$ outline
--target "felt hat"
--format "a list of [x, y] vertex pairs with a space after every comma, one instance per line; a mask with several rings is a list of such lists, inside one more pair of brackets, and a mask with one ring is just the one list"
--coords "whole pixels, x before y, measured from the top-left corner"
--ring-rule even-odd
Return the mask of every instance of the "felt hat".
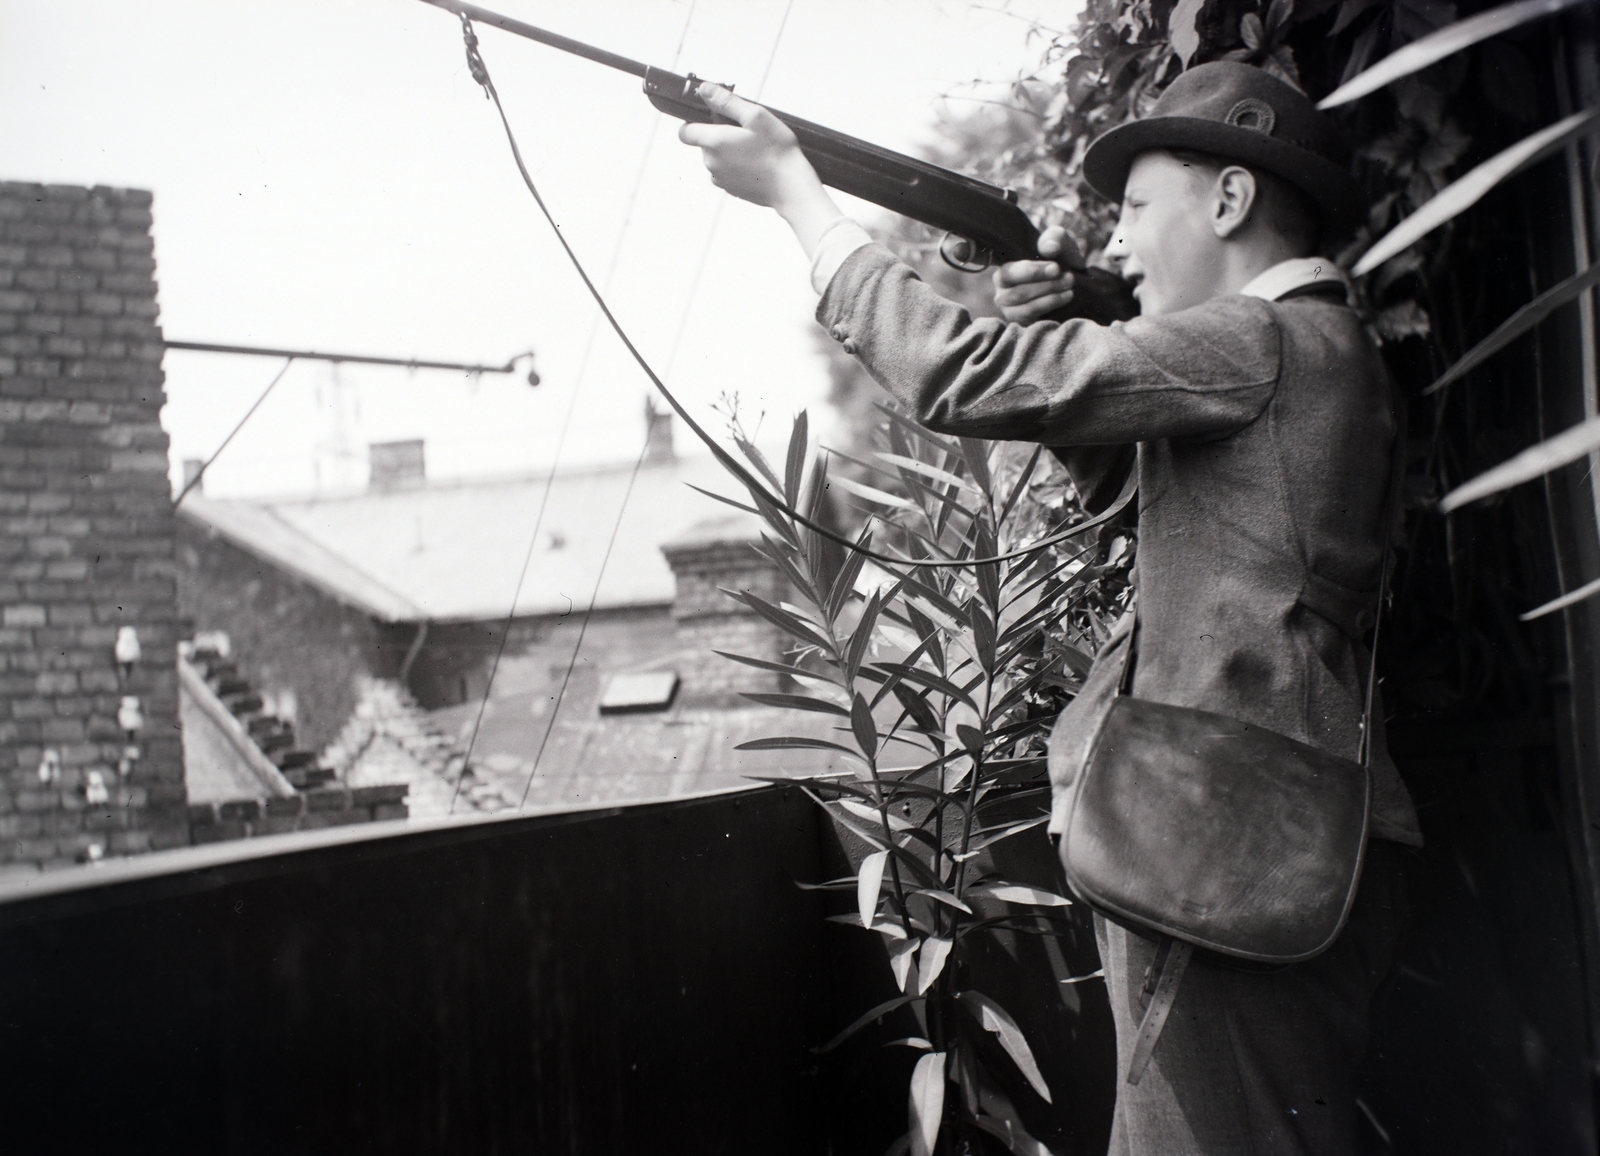
[[1083, 172], [1092, 188], [1119, 203], [1131, 165], [1138, 154], [1155, 149], [1193, 150], [1275, 174], [1302, 190], [1322, 211], [1324, 228], [1335, 235], [1356, 226], [1365, 215], [1365, 198], [1347, 168], [1348, 152], [1337, 131], [1304, 94], [1256, 67], [1234, 61], [1217, 61], [1189, 68], [1168, 86], [1146, 117], [1112, 129], [1095, 140], [1084, 157]]

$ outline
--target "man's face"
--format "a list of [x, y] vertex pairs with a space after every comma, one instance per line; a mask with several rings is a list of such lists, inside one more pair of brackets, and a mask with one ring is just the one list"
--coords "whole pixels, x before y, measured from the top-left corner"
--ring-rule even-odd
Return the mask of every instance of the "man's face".
[[1146, 152], [1136, 157], [1128, 176], [1118, 226], [1107, 248], [1107, 256], [1119, 264], [1122, 277], [1133, 282], [1142, 315], [1151, 316], [1176, 312], [1200, 304], [1216, 294], [1221, 270], [1221, 241], [1211, 225], [1216, 206], [1214, 173], [1161, 152]]

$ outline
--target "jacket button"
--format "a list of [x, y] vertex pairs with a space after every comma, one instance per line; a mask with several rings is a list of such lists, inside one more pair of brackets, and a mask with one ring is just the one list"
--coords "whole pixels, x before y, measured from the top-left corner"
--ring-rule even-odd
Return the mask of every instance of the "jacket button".
[[830, 329], [830, 336], [837, 341], [842, 341], [846, 338], [846, 333], [842, 326], [836, 325]]
[[842, 342], [843, 351], [847, 354], [853, 356], [857, 354], [857, 347], [855, 341], [845, 338]]

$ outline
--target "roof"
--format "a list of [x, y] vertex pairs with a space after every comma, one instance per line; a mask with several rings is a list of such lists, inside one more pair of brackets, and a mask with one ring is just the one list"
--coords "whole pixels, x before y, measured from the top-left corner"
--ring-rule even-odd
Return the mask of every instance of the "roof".
[[[186, 499], [179, 514], [381, 621], [474, 621], [507, 616], [536, 521], [540, 529], [515, 610], [518, 616], [561, 614], [586, 608], [593, 594], [600, 609], [670, 604], [675, 583], [660, 546], [727, 508], [689, 488], [690, 483], [728, 494], [738, 490], [714, 459], [690, 458], [641, 468], [630, 489], [633, 463], [562, 471], [547, 488], [548, 475], [429, 483], [418, 488], [327, 496], [246, 500]], [[604, 561], [604, 580], [594, 589]], [[616, 515], [626, 505], [619, 528]]]
[[[849, 759], [825, 750], [743, 751], [736, 748], [746, 741], [780, 735], [801, 735], [847, 742], [835, 734], [837, 719], [765, 707], [709, 707], [678, 703], [663, 712], [601, 715], [591, 706], [564, 711], [546, 740], [547, 719], [533, 709], [541, 691], [498, 694], [490, 703], [473, 749], [473, 781], [492, 785], [500, 796], [536, 806], [660, 798], [700, 791], [750, 785], [751, 776], [809, 777], [853, 768]], [[479, 704], [468, 703], [431, 712], [440, 728], [469, 732]]]

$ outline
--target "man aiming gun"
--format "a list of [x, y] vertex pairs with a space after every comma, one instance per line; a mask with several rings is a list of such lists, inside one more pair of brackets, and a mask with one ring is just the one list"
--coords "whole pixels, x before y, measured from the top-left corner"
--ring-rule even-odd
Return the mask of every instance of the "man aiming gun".
[[[1089, 743], [1125, 675], [1134, 698], [1213, 711], [1349, 759], [1360, 749], [1367, 667], [1360, 631], [1378, 590], [1395, 424], [1386, 374], [1320, 244], [1361, 218], [1362, 202], [1333, 131], [1303, 95], [1253, 67], [1224, 61], [1189, 69], [1166, 90], [1149, 117], [1106, 133], [1087, 152], [1083, 169], [1092, 186], [1123, 206], [1107, 255], [1137, 294], [1141, 315], [1125, 323], [1043, 319], [1072, 301], [1074, 277], [1054, 262], [1063, 234], [1047, 230], [1037, 260], [1011, 261], [995, 273], [996, 300], [1007, 320], [977, 319], [938, 295], [838, 209], [781, 120], [711, 84], [699, 96], [732, 124], [685, 124], [679, 138], [701, 148], [715, 184], [783, 216], [811, 260], [821, 325], [917, 420], [939, 433], [1026, 440], [1060, 448], [1081, 494], [1106, 492], [1106, 471], [1137, 469], [1140, 496], [1138, 608], [1120, 623], [1051, 736], [1052, 832], [1060, 835]], [[1372, 741], [1370, 843], [1360, 889], [1343, 934], [1315, 959], [1270, 971], [1238, 969], [1215, 957], [1195, 958], [1140, 1080], [1130, 1074], [1157, 944], [1097, 915], [1095, 921], [1127, 1082], [1120, 1083], [1110, 1151], [1117, 1154], [1346, 1153], [1355, 1150], [1355, 1087], [1372, 993], [1390, 965], [1401, 920], [1400, 846], [1421, 844], [1412, 807], [1377, 730]]]

